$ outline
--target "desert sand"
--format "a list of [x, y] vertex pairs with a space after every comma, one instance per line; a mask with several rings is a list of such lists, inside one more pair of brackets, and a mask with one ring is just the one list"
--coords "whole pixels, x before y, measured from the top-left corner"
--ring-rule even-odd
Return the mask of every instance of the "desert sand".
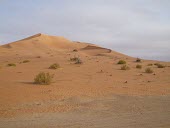
[[[125, 55], [112, 50], [88, 43], [68, 40], [63, 37], [51, 36], [41, 33], [24, 39], [4, 45], [0, 45], [0, 128], [34, 128], [114, 128], [170, 128], [170, 62], [163, 62], [152, 60], [142, 60], [142, 62], [136, 62], [136, 58]], [[34, 77], [40, 72], [48, 72], [55, 75], [54, 76], [52, 84], [48, 85], [39, 85], [34, 83]], [[120, 60], [125, 60], [130, 68], [130, 70], [120, 70], [122, 65], [116, 64]], [[81, 64], [75, 64], [69, 60], [73, 57], [79, 57], [84, 62]], [[49, 68], [50, 64], [58, 63], [61, 67], [55, 70]], [[146, 67], [150, 67], [155, 72], [151, 73], [145, 73]], [[165, 66], [164, 68], [158, 68], [154, 63], [159, 63]], [[137, 69], [136, 66], [138, 64], [142, 65], [142, 69]], [[10, 63], [15, 63], [17, 66], [6, 66]], [[29, 63], [21, 63], [25, 60], [29, 60]]]

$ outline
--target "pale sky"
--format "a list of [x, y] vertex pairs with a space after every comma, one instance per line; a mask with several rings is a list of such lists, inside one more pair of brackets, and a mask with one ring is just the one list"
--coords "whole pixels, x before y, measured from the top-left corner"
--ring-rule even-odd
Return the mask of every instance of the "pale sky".
[[0, 0], [0, 44], [4, 44], [30, 36], [37, 33], [43, 33], [51, 35], [62, 36], [71, 40], [76, 41], [82, 41], [97, 44], [104, 47], [112, 49], [116, 51], [124, 53], [134, 57], [139, 57], [147, 59], [157, 59], [161, 60], [170, 61], [170, 0]]

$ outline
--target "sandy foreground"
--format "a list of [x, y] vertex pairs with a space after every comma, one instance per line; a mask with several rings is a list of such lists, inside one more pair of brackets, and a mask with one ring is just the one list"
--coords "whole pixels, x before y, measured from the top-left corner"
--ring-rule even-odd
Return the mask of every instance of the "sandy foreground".
[[[15, 42], [6, 45], [0, 46], [0, 127], [5, 128], [21, 128], [25, 127], [48, 128], [106, 128], [104, 127], [113, 128], [170, 128], [170, 62], [163, 62], [147, 60], [143, 60], [139, 63], [135, 62], [136, 59], [111, 50], [99, 47], [91, 44], [79, 42], [73, 42], [61, 37], [50, 36], [42, 34], [38, 34], [31, 37]], [[34, 77], [40, 72], [48, 72], [54, 75], [53, 83], [50, 85], [38, 85], [34, 84]], [[121, 59], [126, 60], [127, 64], [130, 68], [130, 70], [123, 71], [117, 63]], [[75, 64], [69, 60], [74, 56], [81, 58], [84, 64]], [[57, 63], [62, 67], [55, 70], [49, 68], [49, 66], [54, 63]], [[147, 67], [153, 68], [154, 73], [148, 74], [144, 72]], [[166, 66], [165, 68], [157, 68], [156, 63], [160, 63]], [[10, 67], [6, 65], [10, 63], [15, 63], [16, 67]], [[136, 66], [138, 64], [142, 65], [142, 69], [137, 69]], [[25, 60], [29, 60], [29, 63], [20, 63]], [[78, 50], [78, 52], [73, 52], [74, 48]], [[152, 66], [148, 66], [148, 64], [153, 64]]]

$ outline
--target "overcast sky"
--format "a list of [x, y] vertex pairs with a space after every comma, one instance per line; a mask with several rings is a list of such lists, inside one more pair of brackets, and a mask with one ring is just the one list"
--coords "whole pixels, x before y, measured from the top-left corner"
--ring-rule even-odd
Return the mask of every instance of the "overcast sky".
[[82, 41], [96, 44], [136, 57], [142, 57], [148, 59], [154, 59], [165, 60], [170, 61], [170, 0], [0, 0], [0, 44], [8, 43], [38, 33], [46, 33], [44, 34], [63, 36], [71, 40], [76, 41]]

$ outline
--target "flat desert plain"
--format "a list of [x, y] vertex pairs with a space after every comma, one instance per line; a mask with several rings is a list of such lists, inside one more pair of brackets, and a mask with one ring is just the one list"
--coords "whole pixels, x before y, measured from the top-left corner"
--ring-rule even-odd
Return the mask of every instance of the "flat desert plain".
[[[0, 46], [0, 128], [170, 128], [170, 62], [164, 62], [148, 60], [141, 60], [137, 63], [135, 58], [92, 44], [83, 42], [71, 41], [62, 37], [52, 36], [41, 34], [37, 34], [35, 35], [15, 42]], [[50, 85], [42, 85], [34, 83], [34, 79], [38, 73], [43, 72], [53, 74], [54, 76]], [[120, 59], [126, 61], [127, 70], [121, 70], [122, 64], [117, 64]], [[50, 69], [49, 66], [55, 63], [59, 64], [59, 68], [55, 69]], [[79, 58], [82, 63], [78, 64], [70, 60], [72, 58]], [[151, 69], [153, 73], [145, 73], [147, 68]], [[136, 68], [136, 65], [141, 65], [141, 68]], [[158, 68], [158, 64], [162, 66], [162, 68]], [[135, 56], [139, 56], [137, 52]]]

